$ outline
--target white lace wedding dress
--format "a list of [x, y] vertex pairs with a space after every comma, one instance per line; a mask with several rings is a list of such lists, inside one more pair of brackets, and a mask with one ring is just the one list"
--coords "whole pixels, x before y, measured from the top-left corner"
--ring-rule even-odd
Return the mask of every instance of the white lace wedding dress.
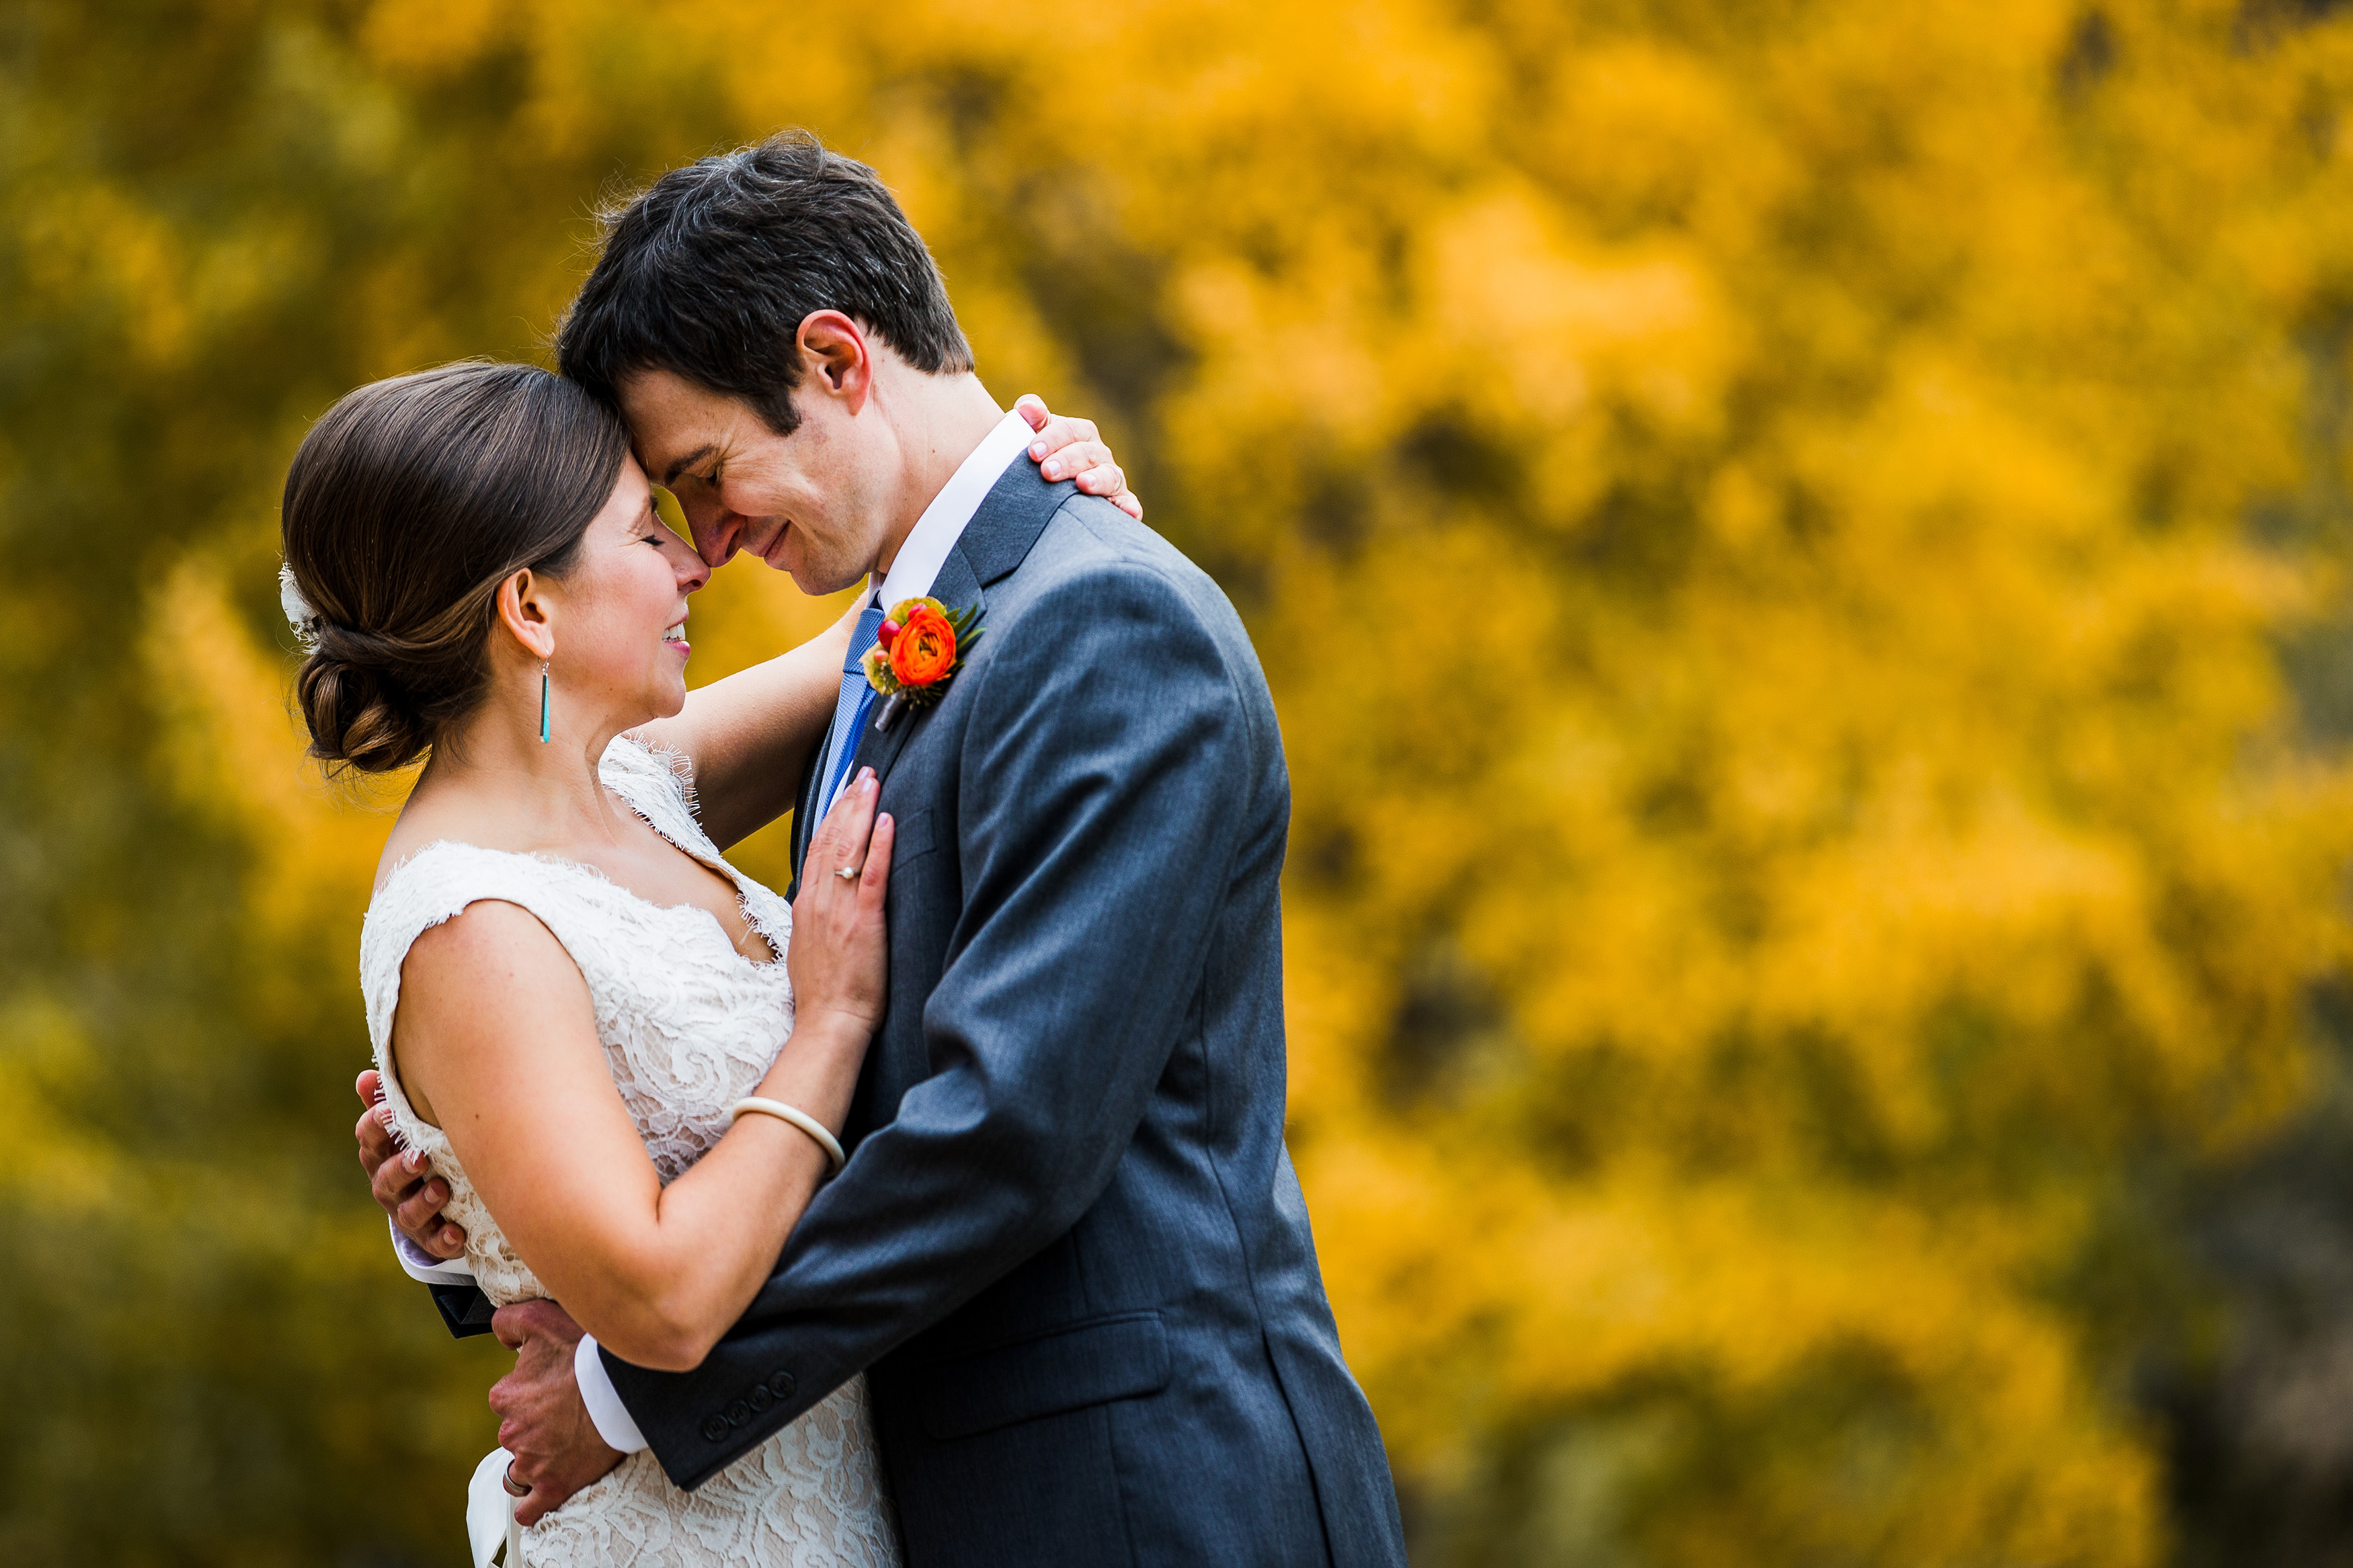
[[[604, 783], [671, 844], [734, 881], [746, 920], [767, 940], [776, 962], [757, 963], [741, 954], [710, 911], [691, 905], [658, 907], [581, 864], [443, 841], [427, 846], [397, 867], [371, 902], [362, 942], [362, 979], [375, 1054], [399, 1141], [426, 1153], [453, 1193], [445, 1212], [468, 1233], [467, 1256], [478, 1284], [497, 1305], [545, 1294], [477, 1195], [441, 1131], [417, 1117], [402, 1089], [389, 1048], [403, 960], [417, 935], [480, 900], [506, 900], [531, 911], [561, 941], [586, 980], [611, 1074], [664, 1184], [682, 1173], [727, 1131], [729, 1105], [754, 1089], [790, 1032], [794, 1006], [784, 959], [791, 910], [779, 896], [727, 866], [693, 816], [690, 783], [670, 758], [624, 736], [601, 759]], [[706, 1568], [716, 1564], [818, 1568], [882, 1568], [901, 1561], [861, 1378], [852, 1380], [691, 1495], [670, 1485], [650, 1452], [638, 1452], [521, 1535], [521, 1558], [533, 1568]]]

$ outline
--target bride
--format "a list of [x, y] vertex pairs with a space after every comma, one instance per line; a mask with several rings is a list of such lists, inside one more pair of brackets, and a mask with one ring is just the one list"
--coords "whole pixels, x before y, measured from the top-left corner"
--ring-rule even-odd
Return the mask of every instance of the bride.
[[[893, 826], [862, 773], [819, 826], [809, 863], [862, 869], [808, 879], [792, 905], [729, 865], [721, 851], [784, 811], [833, 707], [852, 625], [689, 695], [688, 601], [711, 571], [661, 521], [618, 419], [571, 384], [531, 366], [467, 363], [375, 384], [347, 395], [313, 427], [290, 467], [282, 507], [288, 607], [311, 649], [297, 683], [314, 757], [372, 773], [428, 759], [386, 843], [362, 941], [362, 982], [388, 1124], [429, 1165], [480, 1288], [497, 1304], [551, 1298], [619, 1357], [650, 1368], [691, 1369], [750, 1304], [814, 1191], [843, 1158], [837, 1138], [884, 999], [883, 912]], [[854, 1379], [694, 1494], [677, 1489], [642, 1451], [524, 1531], [499, 1516], [476, 1555], [543, 1564], [895, 1564], [900, 1557], [860, 1379]], [[1088, 488], [1119, 489], [1108, 455], [1086, 444], [1062, 463], [1103, 461]], [[496, 1454], [479, 1476], [524, 1494]], [[1060, 425], [1040, 437], [1049, 450], [1072, 440]]]

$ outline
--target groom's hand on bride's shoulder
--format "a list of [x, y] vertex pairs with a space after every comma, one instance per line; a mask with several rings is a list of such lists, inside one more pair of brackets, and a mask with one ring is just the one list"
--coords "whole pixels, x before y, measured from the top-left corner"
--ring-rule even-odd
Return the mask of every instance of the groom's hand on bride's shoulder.
[[488, 1401], [500, 1420], [498, 1442], [514, 1457], [509, 1471], [516, 1483], [530, 1489], [516, 1503], [517, 1521], [527, 1527], [610, 1470], [624, 1458], [599, 1436], [578, 1392], [574, 1365], [583, 1330], [559, 1305], [543, 1300], [530, 1300], [500, 1308], [491, 1322], [496, 1338], [517, 1354], [515, 1369], [491, 1387]]
[[385, 1104], [380, 1075], [372, 1068], [360, 1073], [355, 1087], [366, 1109], [355, 1128], [360, 1160], [375, 1197], [411, 1243], [430, 1256], [450, 1261], [464, 1257], [464, 1230], [444, 1219], [440, 1210], [449, 1196], [449, 1188], [438, 1176], [427, 1176], [423, 1155], [399, 1152], [390, 1131], [390, 1108]]
[[1033, 394], [1019, 397], [1015, 406], [1037, 434], [1027, 451], [1032, 459], [1039, 461], [1042, 476], [1051, 482], [1072, 479], [1082, 492], [1108, 500], [1139, 521], [1143, 517], [1143, 502], [1127, 486], [1123, 471], [1092, 420], [1053, 416], [1041, 399]]

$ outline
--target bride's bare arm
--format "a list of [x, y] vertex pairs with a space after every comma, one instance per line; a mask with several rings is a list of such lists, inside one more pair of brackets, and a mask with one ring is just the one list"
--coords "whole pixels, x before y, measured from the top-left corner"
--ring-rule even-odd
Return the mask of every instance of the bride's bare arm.
[[[417, 1110], [444, 1129], [462, 1166], [514, 1249], [572, 1316], [622, 1359], [651, 1368], [691, 1369], [751, 1301], [828, 1165], [815, 1141], [789, 1123], [766, 1115], [745, 1115], [689, 1171], [664, 1188], [614, 1084], [598, 1038], [588, 988], [566, 951], [535, 918], [513, 904], [483, 901], [417, 939], [405, 963], [393, 1049]], [[892, 824], [874, 818], [875, 782], [862, 775], [821, 826], [828, 864], [856, 861], [867, 845], [861, 879], [812, 878], [797, 900], [789, 960], [797, 1004], [796, 1029], [756, 1093], [802, 1109], [839, 1132], [883, 999], [882, 915]]]
[[[690, 693], [681, 713], [644, 727], [638, 732], [650, 743], [682, 753], [693, 767], [702, 825], [723, 850], [790, 810], [810, 752], [822, 739], [838, 700], [843, 664], [859, 611], [856, 603], [826, 632], [790, 651]], [[1082, 490], [1111, 500], [1140, 519], [1142, 503], [1125, 488], [1124, 477], [1091, 420], [1051, 416], [1040, 400], [1027, 395], [1017, 404], [1038, 429], [1029, 452], [1045, 462], [1050, 479], [1074, 477]]]

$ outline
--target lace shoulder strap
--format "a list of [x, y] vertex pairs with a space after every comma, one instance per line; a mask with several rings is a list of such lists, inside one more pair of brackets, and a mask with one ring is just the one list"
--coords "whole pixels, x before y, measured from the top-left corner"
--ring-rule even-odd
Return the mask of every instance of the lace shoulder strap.
[[665, 837], [690, 854], [716, 861], [720, 853], [704, 831], [698, 816], [691, 763], [679, 752], [649, 746], [631, 733], [616, 737], [600, 761], [600, 778]]
[[371, 1039], [380, 1058], [387, 1049], [399, 997], [400, 974], [408, 950], [424, 931], [457, 916], [472, 903], [489, 900], [510, 902], [528, 910], [546, 925], [579, 963], [588, 957], [582, 947], [596, 948], [593, 934], [600, 896], [612, 887], [596, 871], [564, 861], [489, 849], [452, 841], [439, 841], [424, 847], [395, 869], [374, 899], [365, 916], [361, 941], [361, 976]]

